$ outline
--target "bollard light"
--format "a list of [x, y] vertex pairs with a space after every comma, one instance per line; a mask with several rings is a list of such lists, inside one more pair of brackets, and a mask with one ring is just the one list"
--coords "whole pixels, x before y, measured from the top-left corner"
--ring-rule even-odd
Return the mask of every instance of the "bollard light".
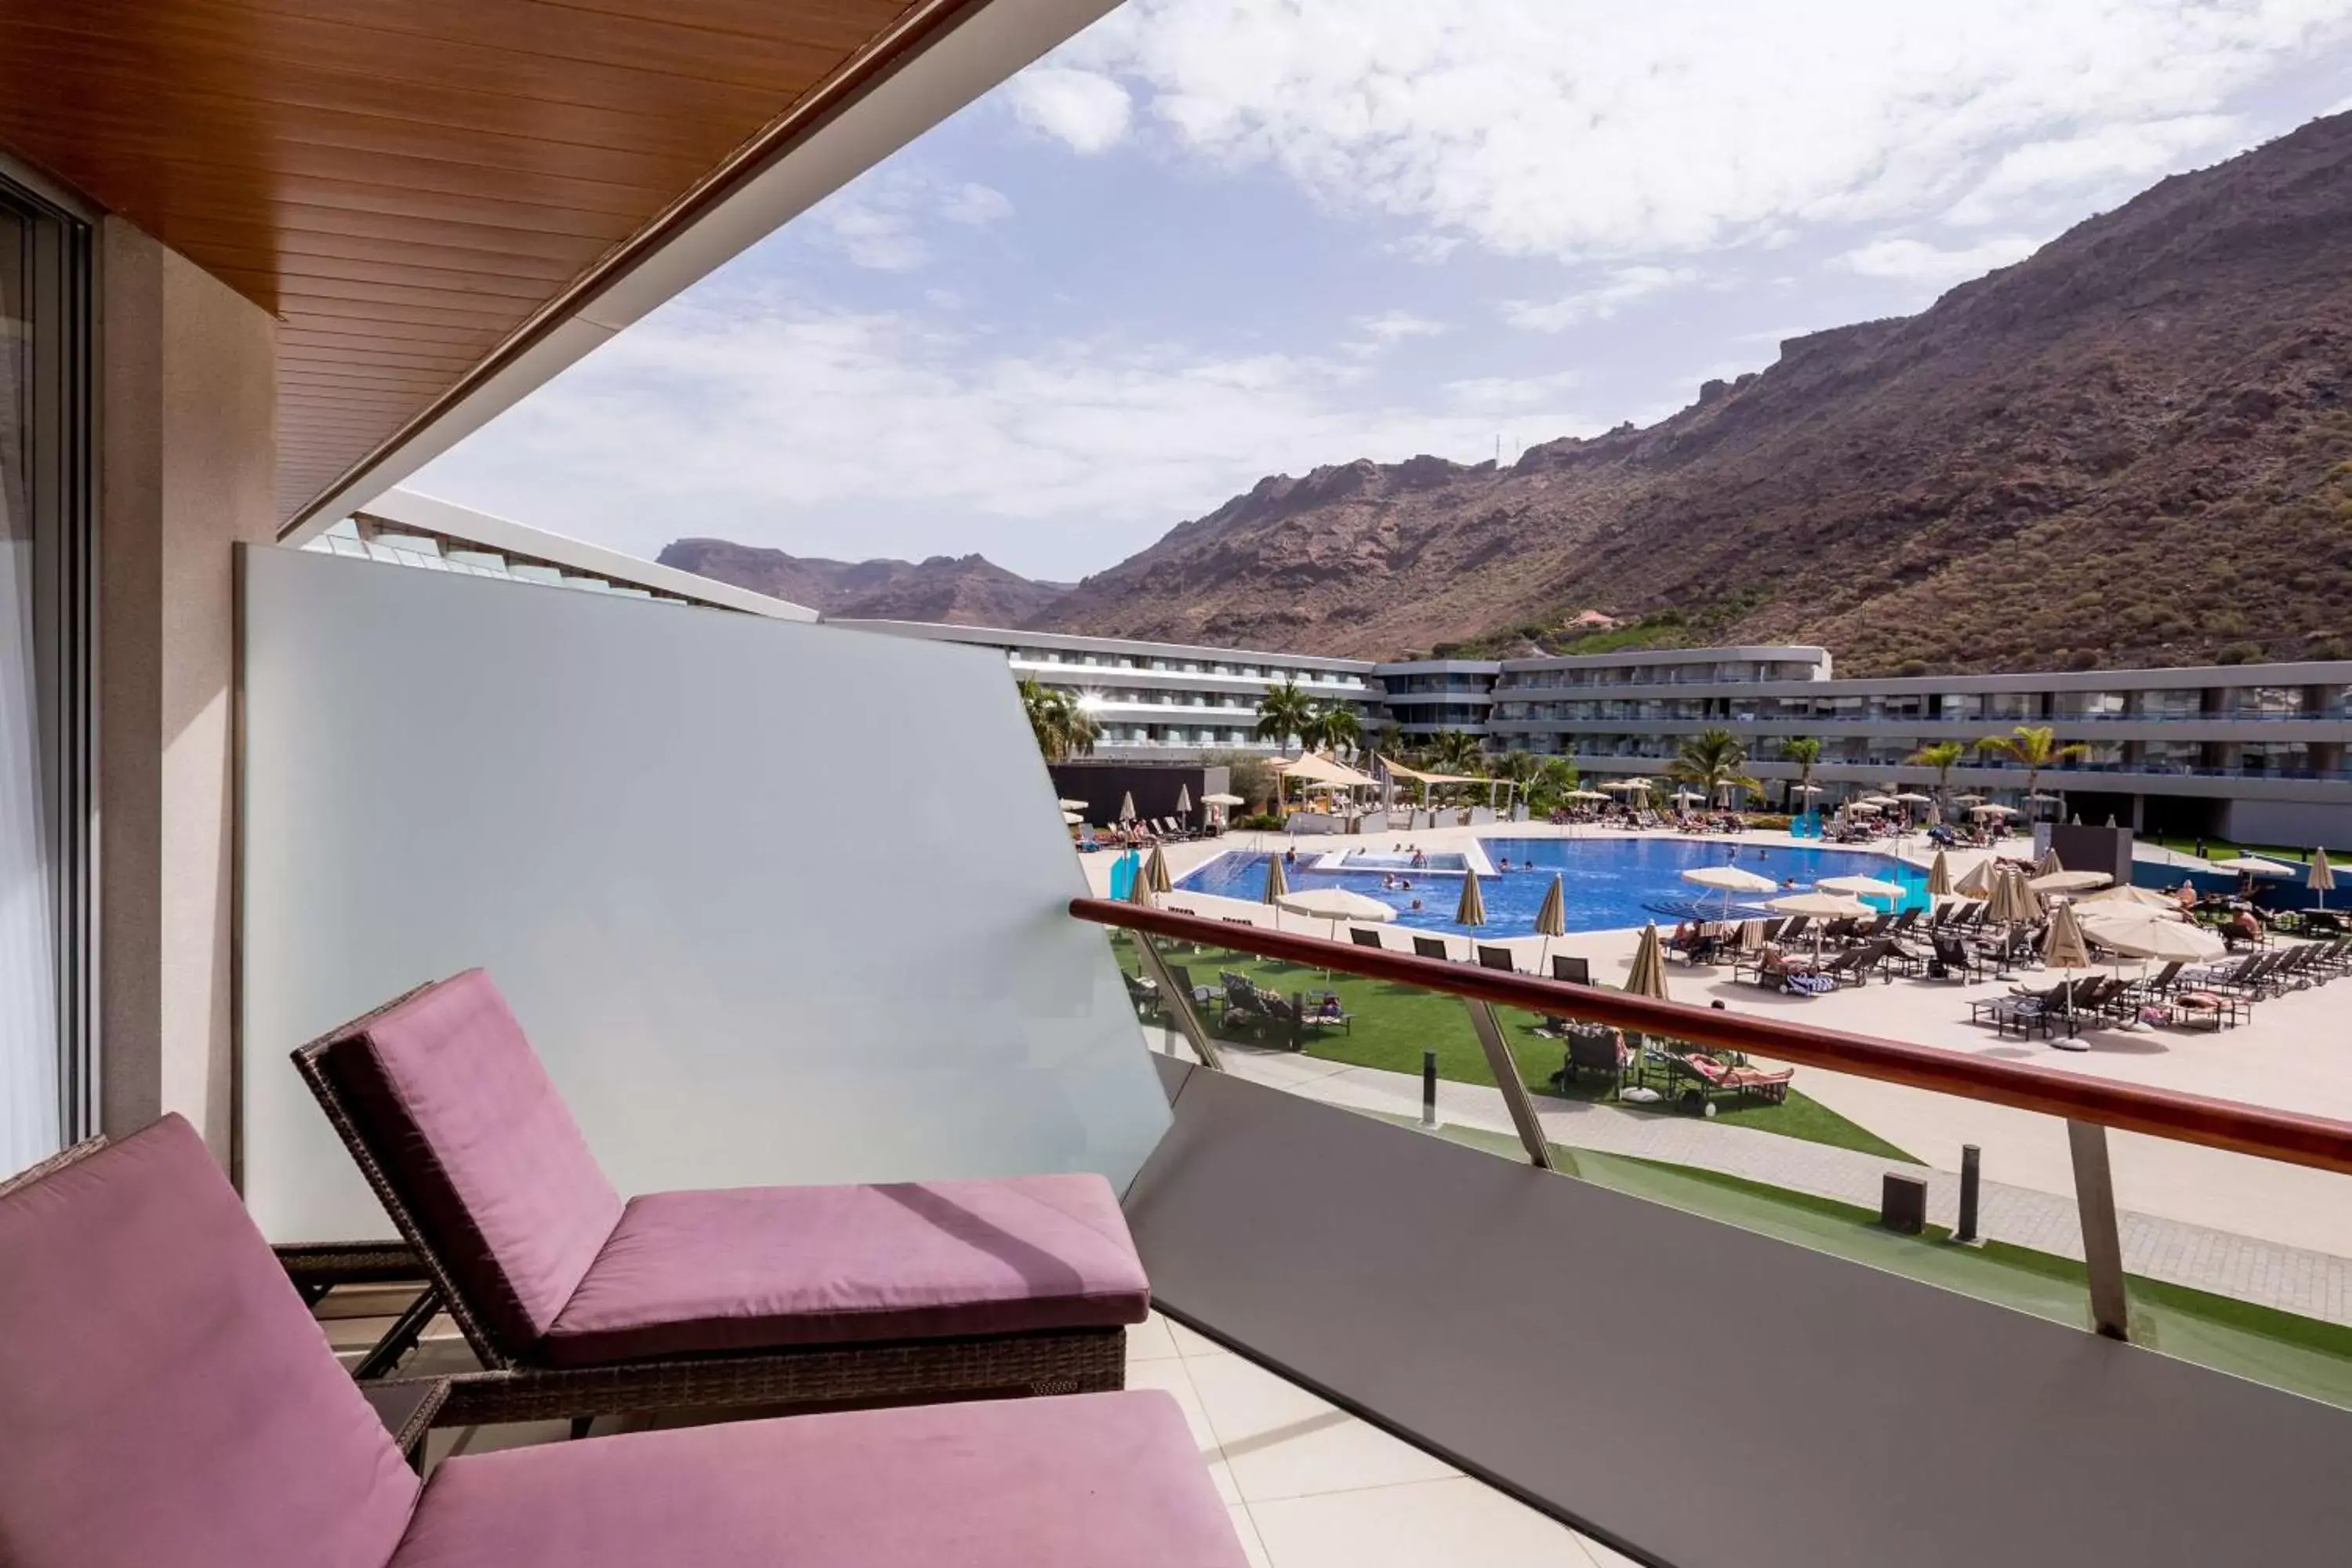
[[1433, 1048], [1425, 1048], [1423, 1053], [1422, 1126], [1426, 1129], [1434, 1129], [1438, 1124], [1436, 1108], [1437, 1082], [1437, 1052]]
[[1958, 1228], [1953, 1239], [1962, 1243], [1972, 1243], [1978, 1239], [1979, 1210], [1980, 1178], [1980, 1147], [1964, 1144], [1961, 1163]]

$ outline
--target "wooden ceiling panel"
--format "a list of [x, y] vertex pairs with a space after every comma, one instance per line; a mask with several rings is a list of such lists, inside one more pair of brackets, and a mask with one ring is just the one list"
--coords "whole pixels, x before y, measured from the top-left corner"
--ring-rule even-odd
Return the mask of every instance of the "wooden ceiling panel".
[[681, 200], [868, 58], [953, 20], [949, 0], [0, 0], [0, 143], [205, 267], [279, 320], [279, 508], [289, 518], [541, 325], [549, 310], [667, 218]]

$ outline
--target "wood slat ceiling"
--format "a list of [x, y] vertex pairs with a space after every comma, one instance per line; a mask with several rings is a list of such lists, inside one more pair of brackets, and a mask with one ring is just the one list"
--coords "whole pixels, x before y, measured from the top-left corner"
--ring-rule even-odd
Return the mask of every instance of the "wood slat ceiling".
[[886, 41], [925, 0], [0, 0], [0, 142], [206, 268], [279, 319], [278, 507], [288, 519], [497, 353], [544, 308], [820, 89]]

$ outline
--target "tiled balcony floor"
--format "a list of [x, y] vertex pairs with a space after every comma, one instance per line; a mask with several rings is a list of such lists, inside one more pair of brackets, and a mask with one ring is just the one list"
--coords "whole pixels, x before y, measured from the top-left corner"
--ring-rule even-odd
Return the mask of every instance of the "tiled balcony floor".
[[[1435, 1563], [1468, 1568], [1620, 1568], [1627, 1560], [1156, 1313], [1129, 1332], [1128, 1386], [1164, 1390], [1181, 1405], [1251, 1562], [1265, 1568], [1425, 1568]], [[565, 1438], [566, 1426], [559, 1422], [434, 1433], [427, 1458]], [[402, 1373], [410, 1376], [466, 1370], [476, 1364], [448, 1319], [437, 1319]], [[349, 1361], [389, 1324], [388, 1317], [329, 1317], [325, 1327]], [[375, 1304], [357, 1293], [341, 1292], [327, 1312]]]

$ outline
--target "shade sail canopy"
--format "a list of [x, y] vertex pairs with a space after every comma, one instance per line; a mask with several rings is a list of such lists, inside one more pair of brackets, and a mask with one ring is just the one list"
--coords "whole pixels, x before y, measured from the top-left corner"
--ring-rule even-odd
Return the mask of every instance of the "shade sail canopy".
[[1683, 880], [1719, 890], [1740, 892], [1773, 892], [1780, 885], [1770, 878], [1734, 866], [1717, 865], [1688, 868], [1680, 873]]
[[1392, 760], [1385, 763], [1386, 770], [1394, 776], [1412, 779], [1426, 784], [1485, 784], [1496, 782], [1484, 776], [1449, 774], [1416, 770]]
[[1313, 889], [1287, 894], [1276, 900], [1277, 907], [1292, 912], [1320, 919], [1376, 922], [1394, 920], [1397, 911], [1389, 905], [1370, 897], [1342, 889]]
[[1308, 752], [1297, 758], [1286, 761], [1277, 760], [1272, 764], [1279, 769], [1285, 781], [1298, 781], [1350, 787], [1378, 788], [1379, 781], [1323, 753]]
[[1780, 913], [1830, 919], [1867, 916], [1877, 912], [1859, 899], [1841, 894], [1816, 891], [1786, 895], [1770, 900], [1769, 907]]
[[1622, 988], [1628, 994], [1664, 1001], [1671, 1000], [1666, 984], [1664, 951], [1657, 926], [1653, 923], [1643, 929], [1632, 968]]
[[2085, 892], [2112, 886], [2114, 879], [2112, 876], [2104, 872], [2063, 870], [2040, 874], [2032, 879], [2030, 885], [2036, 892], [2044, 894]]
[[1833, 877], [1821, 879], [1814, 884], [1821, 890], [1862, 898], [1891, 899], [1903, 897], [1907, 889], [1900, 883], [1859, 875]]
[[2187, 963], [2219, 957], [2226, 952], [2226, 943], [2219, 934], [2154, 910], [2125, 905], [2102, 905], [2087, 902], [2074, 907], [2082, 932], [2094, 942], [2122, 955], [2159, 961]]
[[1479, 879], [1475, 869], [1472, 868], [1466, 872], [1454, 921], [1464, 926], [1475, 927], [1486, 923], [1486, 917]]

